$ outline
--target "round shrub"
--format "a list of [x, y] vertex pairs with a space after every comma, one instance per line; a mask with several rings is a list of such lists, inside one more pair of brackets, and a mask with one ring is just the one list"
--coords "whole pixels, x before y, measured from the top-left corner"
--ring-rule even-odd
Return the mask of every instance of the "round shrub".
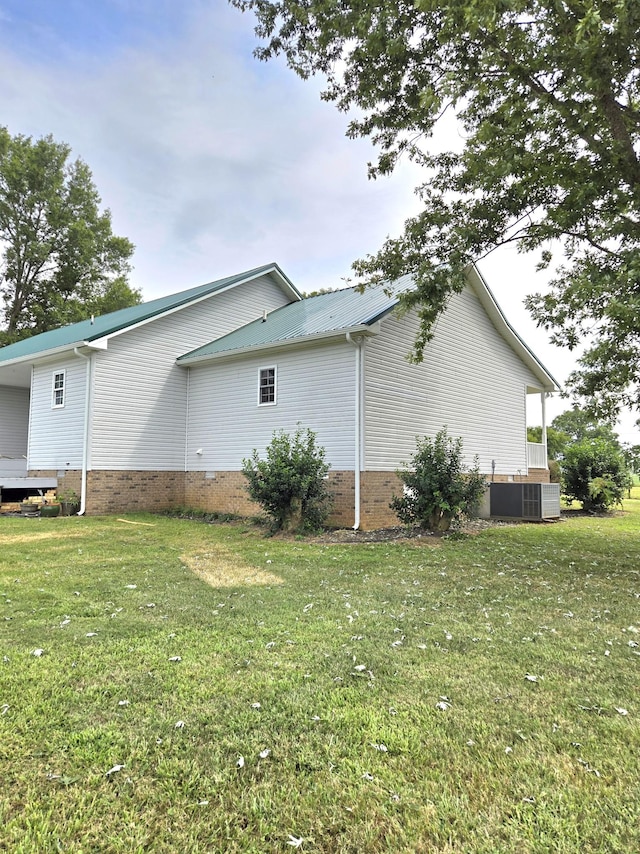
[[584, 510], [591, 512], [604, 512], [621, 503], [628, 480], [628, 475], [623, 455], [616, 446], [602, 438], [593, 438], [574, 443], [567, 448], [562, 464], [563, 494], [567, 500], [580, 502]]
[[432, 439], [427, 437], [416, 440], [416, 451], [409, 465], [405, 463], [397, 473], [404, 486], [403, 496], [393, 496], [390, 506], [403, 523], [439, 532], [448, 530], [453, 520], [464, 514], [470, 514], [479, 502], [486, 487], [485, 478], [480, 474], [477, 457], [473, 468], [468, 469], [463, 463], [462, 439], [449, 437], [445, 427]]
[[266, 458], [261, 460], [257, 450], [253, 450], [251, 457], [243, 460], [243, 473], [248, 481], [247, 489], [252, 500], [259, 504], [271, 519], [273, 530], [300, 531], [318, 530], [326, 520], [331, 508], [331, 497], [327, 489], [325, 478], [330, 467], [325, 461], [325, 449], [316, 445], [316, 433], [299, 425], [292, 436], [282, 430], [274, 432], [271, 442], [266, 449]]

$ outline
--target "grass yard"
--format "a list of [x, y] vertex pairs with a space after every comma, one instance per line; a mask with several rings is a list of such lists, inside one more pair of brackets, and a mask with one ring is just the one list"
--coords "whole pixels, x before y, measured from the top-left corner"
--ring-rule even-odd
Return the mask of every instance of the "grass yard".
[[498, 527], [469, 538], [346, 545], [267, 539], [252, 525], [215, 525], [144, 515], [117, 518], [0, 519], [0, 848], [17, 854], [75, 852], [313, 852], [640, 852], [640, 489], [611, 519], [578, 517], [556, 524]]

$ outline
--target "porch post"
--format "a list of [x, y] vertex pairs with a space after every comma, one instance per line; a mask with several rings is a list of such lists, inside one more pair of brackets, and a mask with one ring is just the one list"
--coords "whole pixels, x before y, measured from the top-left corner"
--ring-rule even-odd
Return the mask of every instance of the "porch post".
[[541, 410], [542, 432], [542, 441], [544, 452], [545, 468], [548, 468], [547, 432], [546, 415], [546, 392], [542, 391], [540, 394], [541, 398]]

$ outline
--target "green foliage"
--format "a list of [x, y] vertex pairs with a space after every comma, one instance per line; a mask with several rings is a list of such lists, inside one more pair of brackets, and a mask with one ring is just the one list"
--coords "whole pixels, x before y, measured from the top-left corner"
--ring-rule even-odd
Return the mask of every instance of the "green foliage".
[[597, 419], [590, 413], [579, 407], [575, 406], [554, 418], [549, 429], [553, 429], [563, 434], [566, 438], [566, 443], [580, 441], [584, 439], [591, 439], [600, 438], [615, 446], [620, 447], [618, 436], [613, 429], [613, 423]]
[[562, 483], [562, 469], [560, 463], [557, 459], [550, 459], [548, 462], [550, 482], [553, 483]]
[[448, 530], [452, 522], [461, 515], [471, 513], [479, 501], [486, 486], [485, 478], [479, 472], [477, 457], [471, 470], [463, 465], [462, 439], [449, 437], [445, 427], [433, 438], [417, 438], [416, 451], [409, 466], [406, 462], [397, 473], [405, 487], [402, 497], [394, 495], [390, 505], [403, 523], [439, 532]]
[[[565, 448], [570, 440], [570, 436], [562, 431], [551, 426], [547, 427], [547, 455], [550, 460], [556, 460], [563, 456]], [[529, 442], [542, 443], [542, 430], [541, 426], [527, 427], [527, 439]]]
[[623, 454], [626, 463], [629, 470], [635, 473], [640, 473], [640, 445], [628, 445], [623, 446]]
[[[473, 0], [391, 0], [382, 4], [371, 0], [230, 0], [235, 7], [256, 13], [261, 60], [283, 55], [290, 67], [304, 79], [318, 74], [327, 80], [322, 97], [354, 115], [347, 133], [353, 137], [370, 137], [379, 150], [378, 160], [368, 168], [372, 177], [389, 173], [407, 156], [424, 169], [425, 182], [417, 188], [423, 210], [406, 222], [403, 235], [388, 240], [378, 253], [353, 265], [362, 282], [371, 283], [413, 273], [418, 290], [404, 297], [404, 305], [417, 307], [422, 325], [415, 344], [415, 358], [421, 358], [435, 320], [453, 292], [464, 288], [464, 267], [502, 245], [515, 242], [522, 251], [541, 250], [541, 269], [557, 261], [549, 248], [564, 256], [547, 296], [532, 295], [527, 302], [538, 322], [552, 332], [555, 342], [573, 348], [588, 343], [572, 380], [574, 390], [609, 418], [623, 405], [640, 406], [640, 291], [640, 77], [637, 47], [640, 42], [640, 4], [635, 0], [573, 2]], [[450, 151], [429, 142], [443, 116], [456, 115], [459, 127]]]
[[87, 165], [80, 160], [69, 163], [70, 148], [49, 136], [36, 140], [19, 135], [12, 137], [5, 128], [0, 127], [0, 239], [2, 265], [0, 283], [0, 346], [75, 321], [139, 303], [140, 293], [130, 288], [126, 280], [134, 247], [129, 240], [112, 234], [110, 211], [99, 212], [100, 199]]
[[624, 458], [619, 448], [602, 438], [586, 438], [569, 446], [562, 464], [563, 480], [563, 494], [569, 500], [575, 500], [581, 503], [584, 510], [596, 512], [605, 512], [621, 502], [629, 480]]
[[292, 530], [309, 531], [321, 528], [330, 511], [331, 501], [325, 479], [330, 467], [325, 461], [325, 449], [316, 445], [316, 433], [299, 425], [292, 436], [282, 430], [274, 432], [272, 439], [266, 450], [266, 458], [261, 460], [255, 448], [251, 457], [243, 460], [243, 473], [248, 481], [248, 491], [251, 499], [260, 505], [270, 518], [274, 530]]

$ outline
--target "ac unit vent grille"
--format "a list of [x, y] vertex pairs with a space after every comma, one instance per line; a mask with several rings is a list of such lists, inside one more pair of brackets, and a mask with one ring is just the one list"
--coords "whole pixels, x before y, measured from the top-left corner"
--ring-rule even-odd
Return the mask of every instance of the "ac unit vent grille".
[[520, 483], [490, 483], [490, 516], [500, 518], [516, 518], [535, 521], [560, 517], [560, 497], [559, 484], [535, 483]]

